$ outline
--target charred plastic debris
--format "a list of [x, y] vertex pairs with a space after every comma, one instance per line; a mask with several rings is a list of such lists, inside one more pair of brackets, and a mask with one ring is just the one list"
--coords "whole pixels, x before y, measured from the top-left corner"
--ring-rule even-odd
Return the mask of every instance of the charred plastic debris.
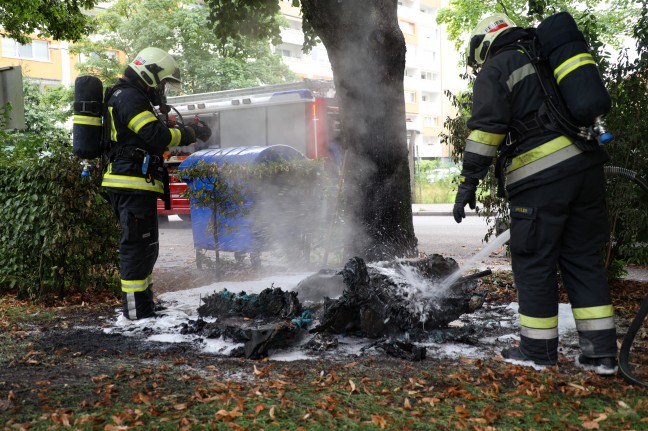
[[490, 270], [460, 278], [450, 286], [439, 288], [444, 280], [460, 268], [454, 259], [435, 254], [421, 259], [384, 262], [368, 266], [360, 257], [350, 259], [341, 271], [323, 270], [301, 281], [294, 291], [285, 291], [274, 285], [258, 294], [234, 293], [224, 290], [203, 298], [198, 311], [200, 318], [183, 325], [181, 332], [208, 338], [225, 338], [244, 345], [231, 352], [231, 356], [257, 359], [268, 355], [269, 350], [298, 346], [317, 353], [338, 347], [338, 336], [346, 335], [363, 337], [376, 340], [364, 349], [375, 348], [389, 355], [415, 361], [425, 359], [426, 348], [413, 343], [419, 341], [457, 341], [472, 342], [470, 328], [449, 328], [448, 324], [463, 314], [471, 313], [481, 307], [484, 298], [475, 293], [478, 278], [490, 274]]

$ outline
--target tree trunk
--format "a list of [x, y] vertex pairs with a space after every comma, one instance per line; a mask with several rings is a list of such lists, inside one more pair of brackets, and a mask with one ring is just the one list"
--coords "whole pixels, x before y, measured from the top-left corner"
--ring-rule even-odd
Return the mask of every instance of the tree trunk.
[[313, 28], [325, 46], [332, 66], [340, 112], [343, 149], [348, 152], [345, 175], [345, 222], [352, 227], [346, 254], [360, 257], [369, 261], [381, 260], [416, 255], [417, 243], [413, 227], [406, 133], [404, 96], [405, 40], [398, 24], [397, 0], [346, 1], [318, 0], [302, 0], [303, 17]]

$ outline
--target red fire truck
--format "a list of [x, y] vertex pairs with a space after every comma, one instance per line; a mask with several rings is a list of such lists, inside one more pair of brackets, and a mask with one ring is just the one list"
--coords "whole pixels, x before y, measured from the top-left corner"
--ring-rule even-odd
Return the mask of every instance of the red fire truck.
[[174, 107], [176, 116], [186, 123], [200, 119], [212, 129], [212, 136], [205, 142], [201, 142], [166, 153], [164, 158], [171, 176], [171, 210], [165, 210], [163, 201], [158, 199], [158, 216], [177, 215], [181, 218], [188, 218], [190, 214], [189, 201], [181, 195], [187, 186], [174, 171], [189, 154], [202, 149], [253, 146], [289, 145], [301, 152], [310, 159], [329, 158], [339, 163], [339, 149], [334, 140], [334, 132], [337, 127], [338, 110], [335, 102], [333, 81], [305, 80], [299, 82], [172, 97], [168, 98], [168, 104]]

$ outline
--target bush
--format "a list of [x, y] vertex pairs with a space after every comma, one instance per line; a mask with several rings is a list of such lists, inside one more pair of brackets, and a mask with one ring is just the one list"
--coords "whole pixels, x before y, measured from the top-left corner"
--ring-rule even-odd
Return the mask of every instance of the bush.
[[[607, 83], [613, 102], [612, 110], [606, 118], [608, 128], [616, 138], [607, 146], [611, 157], [610, 165], [621, 167], [637, 173], [645, 185], [648, 180], [648, 140], [648, 119], [645, 114], [648, 98], [646, 87], [648, 80], [648, 48], [645, 43], [648, 39], [648, 12], [643, 11], [642, 28], [639, 24], [635, 29], [639, 50], [639, 57], [631, 62], [626, 56], [621, 56], [620, 61], [607, 75]], [[607, 187], [607, 198], [613, 237], [607, 249], [607, 261], [610, 265], [617, 259], [621, 259], [625, 262], [644, 265], [648, 264], [648, 191], [625, 178], [609, 177]]]
[[0, 290], [15, 289], [21, 297], [28, 297], [34, 300], [42, 300], [55, 295], [62, 297], [67, 294], [95, 287], [117, 287], [118, 238], [119, 230], [111, 208], [99, 194], [101, 173], [97, 169], [93, 170], [91, 176], [82, 178], [80, 160], [71, 155], [69, 147], [57, 145], [45, 152], [30, 156], [0, 158], [0, 193], [4, 201], [0, 209], [0, 258], [3, 263], [0, 269]]

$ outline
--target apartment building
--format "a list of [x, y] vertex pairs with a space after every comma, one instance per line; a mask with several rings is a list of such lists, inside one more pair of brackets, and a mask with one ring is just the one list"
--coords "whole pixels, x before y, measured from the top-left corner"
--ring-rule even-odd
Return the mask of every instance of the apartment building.
[[[28, 43], [22, 44], [9, 37], [1, 36], [0, 55], [0, 68], [11, 66], [21, 66], [23, 76], [37, 82], [42, 86], [65, 85], [72, 85], [79, 74], [76, 65], [85, 61], [84, 55], [70, 52], [71, 43], [64, 41], [57, 41], [32, 35]], [[123, 53], [115, 51], [108, 52], [124, 61]]]
[[44, 85], [58, 85], [63, 84], [68, 85], [72, 83], [78, 74], [75, 67], [78, 61], [78, 55], [70, 54], [68, 42], [60, 42], [35, 36], [26, 44], [22, 44], [11, 38], [2, 36], [2, 42], [0, 46], [0, 67], [15, 66], [22, 66], [23, 77], [29, 77]]
[[[446, 38], [444, 29], [436, 24], [436, 15], [442, 4], [442, 0], [400, 0], [398, 9], [399, 23], [405, 37], [407, 50], [404, 84], [407, 128], [412, 132], [408, 136], [414, 140], [415, 155], [416, 159], [449, 159], [450, 151], [447, 144], [442, 144], [439, 136], [443, 129], [443, 120], [456, 114], [443, 90], [456, 92], [464, 86], [459, 76], [459, 55], [452, 44]], [[282, 30], [282, 44], [276, 47], [276, 52], [281, 54], [285, 63], [298, 75], [304, 78], [323, 79], [332, 79], [333, 75], [325, 48], [321, 43], [308, 54], [302, 52], [303, 36], [299, 9], [291, 6], [291, 0], [280, 0], [281, 11], [289, 25]]]

